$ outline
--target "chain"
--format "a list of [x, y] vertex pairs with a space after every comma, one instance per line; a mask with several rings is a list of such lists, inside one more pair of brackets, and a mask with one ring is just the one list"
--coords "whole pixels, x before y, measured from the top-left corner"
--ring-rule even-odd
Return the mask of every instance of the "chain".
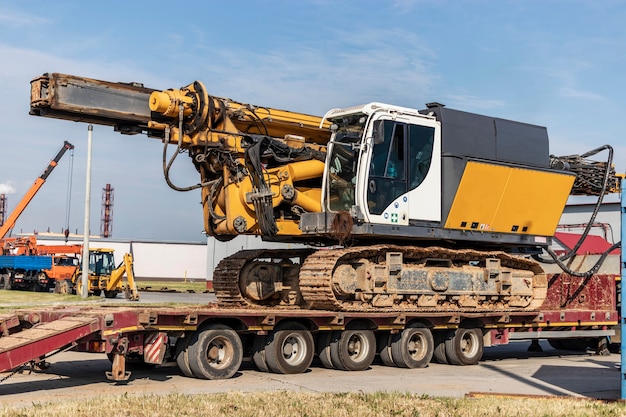
[[4, 377], [0, 379], [0, 383], [4, 382], [5, 381], [10, 378], [16, 374], [21, 372], [26, 368], [29, 363], [25, 363], [17, 368], [15, 370]]

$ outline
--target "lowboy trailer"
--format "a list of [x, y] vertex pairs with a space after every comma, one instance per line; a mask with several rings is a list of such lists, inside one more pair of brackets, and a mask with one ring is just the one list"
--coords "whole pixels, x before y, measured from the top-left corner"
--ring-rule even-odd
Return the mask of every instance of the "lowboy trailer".
[[360, 371], [368, 368], [377, 354], [384, 365], [408, 368], [423, 368], [432, 360], [453, 365], [470, 365], [478, 363], [485, 347], [505, 344], [515, 340], [548, 339], [553, 346], [566, 349], [585, 347], [614, 336], [618, 320], [615, 288], [616, 274], [597, 274], [585, 279], [557, 273], [548, 277], [548, 294], [541, 309], [533, 310], [477, 312], [472, 310], [403, 312], [337, 311], [284, 308], [239, 308], [214, 304], [174, 307], [132, 306], [97, 307], [71, 306], [56, 308], [18, 310], [0, 316], [0, 372], [15, 370], [26, 365], [39, 363], [52, 354], [68, 349], [107, 354], [112, 363], [112, 369], [106, 376], [113, 381], [129, 380], [126, 363], [135, 362], [160, 365], [175, 360], [184, 375], [204, 379], [224, 379], [235, 375], [244, 360], [252, 361], [260, 371], [288, 374], [303, 372], [310, 367], [315, 354], [324, 367], [342, 370]]

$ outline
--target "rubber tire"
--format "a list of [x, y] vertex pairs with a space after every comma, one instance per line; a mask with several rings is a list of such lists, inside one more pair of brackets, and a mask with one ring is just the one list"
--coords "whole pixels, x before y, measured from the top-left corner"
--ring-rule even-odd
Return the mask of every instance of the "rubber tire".
[[453, 337], [454, 332], [445, 330], [443, 331], [435, 331], [433, 335], [434, 343], [433, 360], [438, 363], [443, 364], [449, 364], [448, 360], [446, 356], [445, 344], [445, 340]]
[[368, 369], [372, 363], [376, 353], [376, 339], [373, 331], [369, 330], [344, 330], [333, 336], [331, 341], [330, 348], [331, 359], [333, 364], [336, 369], [350, 371], [360, 371]]
[[391, 351], [391, 337], [392, 335], [388, 332], [380, 332], [377, 336], [377, 352], [384, 366], [395, 367], [396, 365], [392, 358]]
[[[104, 291], [105, 298], [110, 298], [108, 299], [116, 298], [119, 292], [116, 290], [109, 291], [105, 290]], [[101, 294], [100, 291], [101, 290], [95, 290], [93, 294], [98, 296]]]
[[323, 367], [330, 369], [334, 369], [334, 368], [330, 354], [330, 345], [332, 338], [334, 332], [328, 331], [326, 332], [322, 332], [318, 334], [316, 344], [316, 353]]
[[429, 328], [421, 323], [413, 323], [408, 326], [401, 332], [393, 335], [391, 341], [391, 355], [395, 364], [399, 367], [413, 369], [427, 367], [433, 357], [434, 347], [434, 342], [432, 334]]
[[265, 355], [266, 337], [265, 335], [256, 335], [253, 340], [253, 346], [252, 344], [253, 353], [252, 358], [255, 365], [259, 371], [264, 372], [269, 372]]
[[[190, 340], [187, 350], [189, 366], [193, 374], [199, 378], [213, 380], [231, 378], [239, 369], [243, 360], [243, 348], [241, 340], [236, 331], [227, 326], [219, 324], [213, 324], [196, 333]], [[208, 357], [210, 353], [212, 357]]]
[[40, 282], [41, 279], [47, 279], [47, 275], [43, 272], [39, 272], [35, 278], [36, 280], [33, 285], [33, 291], [36, 292], [43, 292], [47, 290], [47, 286], [42, 286]]
[[446, 356], [449, 363], [455, 365], [474, 365], [479, 362], [483, 354], [483, 336], [481, 328], [468, 328], [460, 327], [455, 330], [453, 338], [446, 338], [445, 345]]
[[176, 362], [183, 375], [194, 378], [195, 376], [189, 367], [188, 354], [187, 348], [191, 337], [186, 337], [184, 338], [178, 338], [175, 347], [175, 356]]
[[55, 294], [59, 294], [66, 295], [71, 294], [71, 281], [67, 280], [58, 280], [56, 281], [55, 282], [54, 292]]
[[302, 373], [310, 367], [314, 356], [315, 348], [314, 340], [310, 331], [302, 324], [293, 322], [284, 325], [268, 334], [265, 346], [265, 360], [270, 371], [280, 374], [295, 374]]

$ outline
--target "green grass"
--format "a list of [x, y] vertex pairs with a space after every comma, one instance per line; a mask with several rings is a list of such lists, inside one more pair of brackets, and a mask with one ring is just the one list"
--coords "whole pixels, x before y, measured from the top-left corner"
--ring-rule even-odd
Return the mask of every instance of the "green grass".
[[[66, 295], [50, 293], [15, 290], [0, 290], [0, 311], [4, 311], [22, 308], [27, 308], [37, 306], [67, 305], [88, 302], [97, 303], [102, 301], [101, 297], [97, 296], [90, 296], [86, 300], [77, 295]], [[139, 280], [136, 283], [138, 289], [149, 287], [152, 290], [159, 290], [163, 289], [172, 290], [180, 292], [191, 292], [202, 293], [206, 291], [206, 283], [204, 280], [194, 281], [155, 281]], [[175, 305], [180, 303], [172, 303]], [[124, 297], [122, 295], [117, 297]]]
[[37, 305], [71, 304], [81, 302], [97, 302], [101, 297], [90, 297], [86, 300], [76, 295], [66, 295], [50, 293], [26, 291], [14, 290], [0, 290], [0, 309], [12, 309]]
[[315, 393], [279, 391], [248, 393], [234, 392], [206, 395], [172, 394], [160, 396], [156, 395], [129, 395], [100, 397], [72, 401], [41, 403], [33, 402], [32, 407], [22, 408], [6, 407], [0, 410], [1, 414], [8, 417], [29, 416], [40, 416], [53, 417], [70, 415], [74, 417], [148, 416], [155, 417], [188, 416], [281, 417], [303, 416], [314, 417], [342, 417], [357, 416], [362, 417], [397, 416], [450, 417], [490, 417], [494, 416], [545, 417], [622, 416], [626, 414], [626, 404], [618, 402], [606, 402], [568, 398], [507, 398], [497, 397], [475, 398], [442, 398], [395, 393]]

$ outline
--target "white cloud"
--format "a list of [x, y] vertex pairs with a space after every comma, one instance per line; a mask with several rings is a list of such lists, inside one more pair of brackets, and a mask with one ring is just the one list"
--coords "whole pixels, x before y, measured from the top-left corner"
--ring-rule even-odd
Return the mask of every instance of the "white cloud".
[[0, 183], [0, 194], [12, 194], [16, 192], [15, 188], [8, 182], [4, 182], [6, 183]]
[[0, 9], [0, 23], [7, 26], [17, 27], [38, 26], [49, 22], [48, 20], [38, 15], [29, 14], [22, 11], [13, 11], [5, 9]]
[[604, 101], [608, 99], [605, 96], [591, 91], [587, 91], [570, 86], [565, 85], [559, 89], [559, 93], [564, 97], [568, 98], [581, 99], [591, 101]]
[[437, 54], [423, 46], [427, 43], [410, 32], [394, 29], [362, 31], [357, 34], [336, 29], [331, 44], [304, 46], [300, 44], [256, 52], [251, 50], [219, 49], [219, 45], [208, 43], [203, 48], [212, 59], [198, 63], [198, 71], [202, 71], [208, 89], [212, 93], [255, 104], [286, 108], [292, 110], [320, 114], [331, 108], [365, 103], [371, 101], [381, 101], [413, 107], [418, 106], [431, 91], [438, 78], [432, 69]]

